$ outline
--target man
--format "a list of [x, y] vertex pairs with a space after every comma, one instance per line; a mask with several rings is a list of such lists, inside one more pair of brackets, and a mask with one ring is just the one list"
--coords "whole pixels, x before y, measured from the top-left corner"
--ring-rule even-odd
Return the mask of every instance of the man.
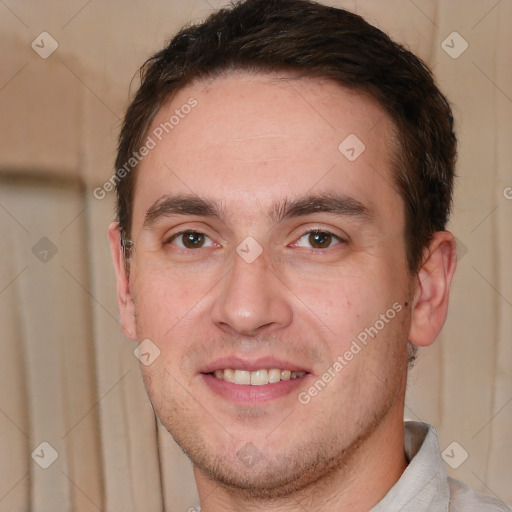
[[143, 67], [142, 83], [126, 114], [120, 138], [117, 162], [118, 221], [111, 225], [109, 234], [118, 283], [118, 299], [123, 333], [159, 357], [141, 366], [144, 382], [157, 415], [193, 463], [203, 512], [238, 511], [508, 511], [506, 504], [473, 492], [465, 485], [447, 477], [434, 428], [420, 422], [402, 423], [407, 370], [417, 347], [433, 344], [446, 319], [450, 283], [457, 263], [454, 238], [445, 228], [451, 203], [456, 145], [451, 110], [422, 62], [355, 14], [302, 0], [250, 0], [212, 15], [205, 23], [184, 29]]

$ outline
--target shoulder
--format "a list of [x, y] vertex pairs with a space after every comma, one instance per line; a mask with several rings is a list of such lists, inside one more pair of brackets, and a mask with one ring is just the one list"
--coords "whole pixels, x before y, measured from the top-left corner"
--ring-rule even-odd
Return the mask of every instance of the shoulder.
[[448, 482], [450, 490], [450, 512], [512, 512], [512, 508], [501, 501], [495, 498], [484, 495], [480, 493], [476, 492], [464, 483], [450, 477], [448, 477]]

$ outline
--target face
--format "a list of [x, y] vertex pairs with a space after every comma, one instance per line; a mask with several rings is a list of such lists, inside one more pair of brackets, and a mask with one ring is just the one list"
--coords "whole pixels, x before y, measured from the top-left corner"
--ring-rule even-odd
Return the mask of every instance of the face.
[[[157, 356], [151, 364], [141, 366], [145, 385], [158, 417], [197, 466], [197, 471], [230, 486], [258, 493], [283, 493], [317, 480], [339, 461], [349, 461], [360, 446], [391, 421], [402, 423], [401, 398], [405, 385], [412, 282], [406, 261], [403, 203], [393, 183], [390, 162], [393, 126], [383, 109], [372, 100], [329, 81], [239, 73], [192, 85], [180, 91], [157, 115], [148, 133], [157, 143], [140, 164], [134, 202], [129, 287], [130, 300], [122, 317], [125, 333], [149, 345]], [[159, 139], [153, 134], [178, 111], [180, 120]], [[192, 108], [182, 108], [192, 97], [198, 103]]]

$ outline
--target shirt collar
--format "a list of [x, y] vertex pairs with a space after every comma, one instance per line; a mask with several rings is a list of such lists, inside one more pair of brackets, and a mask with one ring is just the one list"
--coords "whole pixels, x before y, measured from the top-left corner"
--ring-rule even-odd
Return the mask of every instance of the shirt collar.
[[446, 467], [441, 455], [437, 431], [433, 426], [420, 422], [409, 421], [404, 424], [404, 441], [405, 453], [409, 464], [398, 481], [378, 504], [372, 508], [370, 512], [447, 512], [449, 505], [449, 490]]

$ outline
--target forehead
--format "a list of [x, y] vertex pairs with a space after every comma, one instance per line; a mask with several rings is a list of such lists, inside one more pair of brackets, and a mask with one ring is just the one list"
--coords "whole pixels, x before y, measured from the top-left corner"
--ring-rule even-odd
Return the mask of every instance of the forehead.
[[391, 171], [390, 152], [394, 130], [392, 122], [381, 106], [373, 98], [345, 89], [333, 81], [314, 78], [296, 78], [276, 73], [265, 75], [240, 72], [192, 84], [182, 89], [159, 110], [147, 134], [153, 147], [139, 165], [134, 204], [133, 229], [140, 228], [146, 211], [162, 196], [168, 194], [191, 194], [221, 202], [228, 208], [257, 216], [266, 205], [282, 199], [293, 199], [307, 193], [337, 192], [353, 196], [371, 206], [402, 212]]

